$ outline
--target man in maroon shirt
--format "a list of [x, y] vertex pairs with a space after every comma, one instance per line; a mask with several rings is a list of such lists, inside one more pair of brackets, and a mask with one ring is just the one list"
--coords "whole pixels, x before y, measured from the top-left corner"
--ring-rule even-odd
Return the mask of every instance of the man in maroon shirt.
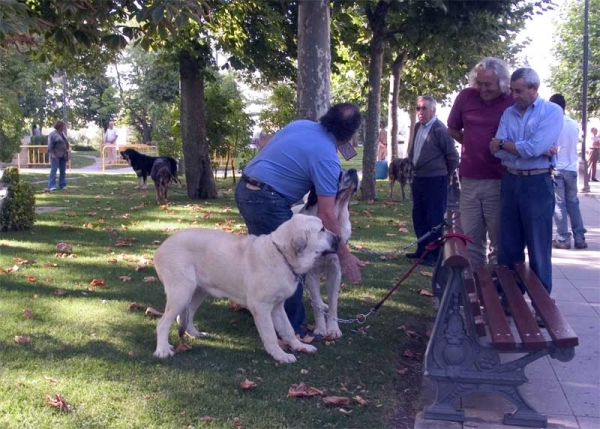
[[[500, 184], [504, 169], [499, 159], [492, 156], [489, 150], [489, 141], [495, 136], [503, 111], [514, 103], [510, 90], [510, 76], [507, 64], [502, 60], [492, 57], [487, 57], [477, 64], [469, 74], [470, 87], [462, 90], [458, 95], [453, 105], [447, 122], [449, 135], [462, 145], [459, 172], [461, 183], [461, 193], [460, 200], [461, 222], [464, 232], [475, 241], [468, 246], [471, 263], [475, 265], [488, 263], [497, 263], [500, 204]], [[489, 255], [486, 250], [489, 237]]]

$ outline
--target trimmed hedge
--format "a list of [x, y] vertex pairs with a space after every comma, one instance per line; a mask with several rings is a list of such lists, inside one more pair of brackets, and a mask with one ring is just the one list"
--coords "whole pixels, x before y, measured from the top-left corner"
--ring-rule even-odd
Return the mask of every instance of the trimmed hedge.
[[0, 182], [7, 186], [7, 192], [5, 197], [0, 201], [0, 231], [17, 231], [31, 228], [34, 224], [35, 220], [35, 197], [33, 188], [29, 183], [20, 181], [18, 171], [15, 167], [10, 167], [5, 170]]

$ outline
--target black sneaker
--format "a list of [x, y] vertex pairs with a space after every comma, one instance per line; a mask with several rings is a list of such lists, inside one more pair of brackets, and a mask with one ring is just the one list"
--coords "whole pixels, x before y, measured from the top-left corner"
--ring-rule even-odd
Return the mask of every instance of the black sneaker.
[[574, 245], [576, 249], [587, 249], [588, 247], [588, 245], [586, 241], [584, 240], [585, 241], [577, 242]]
[[553, 248], [559, 249], [563, 249], [567, 250], [571, 248], [571, 246], [570, 242], [564, 241], [553, 240], [552, 245]]

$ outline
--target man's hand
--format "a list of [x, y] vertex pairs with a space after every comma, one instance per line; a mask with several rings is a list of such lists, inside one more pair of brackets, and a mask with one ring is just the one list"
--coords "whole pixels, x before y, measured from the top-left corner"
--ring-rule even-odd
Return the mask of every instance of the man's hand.
[[500, 143], [501, 139], [496, 138], [492, 138], [489, 144], [489, 148], [492, 155], [494, 155], [499, 149], [500, 151]]
[[338, 254], [340, 262], [342, 274], [352, 283], [355, 284], [359, 283], [362, 280], [359, 266], [360, 267], [366, 265], [357, 258], [357, 257], [347, 251], [346, 253]]
[[554, 146], [551, 146], [545, 154], [547, 157], [551, 157], [555, 154], [558, 153], [559, 149], [557, 146], [553, 145]]

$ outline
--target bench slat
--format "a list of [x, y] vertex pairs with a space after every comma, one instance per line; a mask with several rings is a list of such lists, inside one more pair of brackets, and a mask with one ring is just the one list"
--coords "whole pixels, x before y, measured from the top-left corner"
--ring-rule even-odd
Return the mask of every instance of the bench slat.
[[474, 274], [481, 293], [482, 301], [486, 310], [485, 314], [487, 318], [489, 330], [493, 347], [499, 350], [514, 350], [516, 346], [515, 340], [501, 305], [499, 297], [494, 283], [491, 274], [486, 266], [481, 265], [474, 268]]
[[475, 326], [477, 334], [480, 338], [486, 336], [485, 320], [482, 317], [480, 303], [478, 294], [476, 288], [471, 267], [467, 268], [469, 269], [465, 269], [464, 277], [465, 287], [467, 291], [469, 301], [472, 315], [475, 322]]
[[538, 350], [546, 348], [546, 341], [538, 326], [536, 321], [532, 314], [516, 281], [513, 274], [507, 266], [503, 265], [497, 265], [496, 271], [501, 286], [504, 292], [510, 308], [514, 323], [517, 328], [524, 349], [529, 350]]
[[534, 272], [530, 268], [530, 267], [522, 262], [515, 264], [515, 269], [522, 281], [538, 313], [546, 325], [546, 328], [556, 347], [560, 348], [578, 346], [578, 338], [566, 320], [562, 315]]

